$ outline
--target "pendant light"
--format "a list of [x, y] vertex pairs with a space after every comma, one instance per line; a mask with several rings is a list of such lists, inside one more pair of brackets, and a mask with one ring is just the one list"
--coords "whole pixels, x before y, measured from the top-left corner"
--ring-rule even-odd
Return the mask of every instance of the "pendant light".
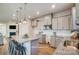
[[21, 6], [20, 8], [16, 10], [17, 17], [16, 21], [16, 25], [21, 24], [21, 19], [20, 21], [21, 13]]
[[24, 16], [22, 20], [22, 7], [18, 7], [20, 8], [15, 12], [17, 13], [17, 17], [16, 24], [19, 24], [26, 23], [26, 3], [24, 3]]
[[16, 16], [17, 14], [16, 19], [16, 25], [18, 25], [18, 10], [16, 10]]
[[28, 3], [24, 3], [24, 16], [23, 23], [27, 23], [26, 20], [26, 4]]
[[22, 24], [21, 19], [18, 23], [18, 24]]
[[22, 7], [19, 7], [19, 24], [22, 24], [21, 19], [21, 13], [22, 15], [21, 10], [22, 12]]

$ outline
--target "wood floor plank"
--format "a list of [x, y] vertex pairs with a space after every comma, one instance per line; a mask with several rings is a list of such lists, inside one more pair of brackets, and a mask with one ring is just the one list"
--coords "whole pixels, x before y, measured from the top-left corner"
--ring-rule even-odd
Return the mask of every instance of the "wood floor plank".
[[55, 48], [50, 47], [49, 44], [39, 44], [38, 53], [38, 55], [52, 55], [55, 50]]
[[[38, 55], [52, 55], [55, 50], [55, 48], [50, 47], [49, 44], [39, 44], [38, 53]], [[2, 45], [4, 46], [0, 46], [0, 55], [7, 55], [8, 53], [8, 45]]]

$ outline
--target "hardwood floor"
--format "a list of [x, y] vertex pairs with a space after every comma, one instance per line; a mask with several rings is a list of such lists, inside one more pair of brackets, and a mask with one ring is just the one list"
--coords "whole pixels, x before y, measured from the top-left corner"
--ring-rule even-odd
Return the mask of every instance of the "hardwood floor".
[[49, 44], [39, 44], [38, 53], [38, 55], [52, 55], [55, 50], [55, 48], [50, 47]]
[[0, 55], [7, 55], [8, 53], [8, 45], [2, 45], [4, 46], [0, 46]]
[[[55, 48], [50, 47], [49, 44], [39, 44], [38, 53], [38, 55], [52, 55], [55, 50]], [[4, 46], [0, 46], [0, 55], [7, 55], [8, 54], [8, 50], [6, 49], [8, 49], [8, 45], [2, 45]]]

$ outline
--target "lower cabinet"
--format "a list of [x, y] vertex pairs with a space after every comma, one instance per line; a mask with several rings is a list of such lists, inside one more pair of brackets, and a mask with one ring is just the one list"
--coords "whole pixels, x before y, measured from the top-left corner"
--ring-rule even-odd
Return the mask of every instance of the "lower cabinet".
[[31, 55], [37, 55], [38, 53], [38, 40], [32, 40], [31, 43]]
[[50, 42], [50, 46], [57, 48], [58, 46], [61, 42], [61, 40], [64, 38], [56, 37], [51, 37]]
[[0, 45], [3, 45], [4, 44], [3, 37], [0, 33]]
[[31, 50], [30, 52], [31, 48], [31, 44], [30, 41], [26, 41], [28, 42], [25, 42], [23, 46], [26, 48], [26, 55], [31, 55]]
[[39, 43], [46, 43], [46, 34], [41, 34], [43, 35], [40, 35]]
[[51, 47], [55, 47], [56, 44], [55, 43], [56, 38], [55, 37], [51, 37], [50, 40], [50, 45]]
[[34, 39], [36, 40], [30, 40], [24, 43], [24, 47], [26, 48], [26, 54], [29, 55], [37, 55], [38, 53], [38, 39]]

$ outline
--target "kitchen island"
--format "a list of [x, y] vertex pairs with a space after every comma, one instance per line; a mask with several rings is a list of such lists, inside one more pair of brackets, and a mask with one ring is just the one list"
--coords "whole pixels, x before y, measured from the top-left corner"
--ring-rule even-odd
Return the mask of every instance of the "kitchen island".
[[15, 36], [11, 37], [19, 43], [24, 45], [23, 46], [26, 48], [26, 55], [37, 55], [38, 53], [38, 39], [40, 38], [36, 37], [24, 38], [16, 39], [16, 37]]

